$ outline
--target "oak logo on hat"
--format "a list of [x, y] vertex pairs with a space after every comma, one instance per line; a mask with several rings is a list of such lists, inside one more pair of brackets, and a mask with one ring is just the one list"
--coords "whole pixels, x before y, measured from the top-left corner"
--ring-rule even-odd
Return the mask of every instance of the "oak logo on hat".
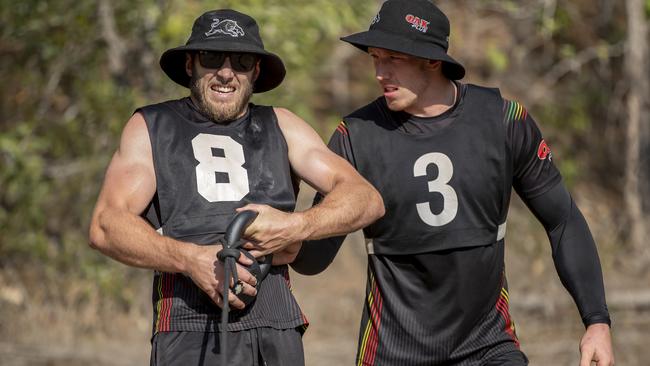
[[220, 20], [214, 17], [210, 30], [204, 34], [209, 37], [215, 34], [220, 33], [228, 35], [235, 37], [244, 36], [245, 34], [242, 28], [238, 25], [236, 21], [229, 19]]
[[442, 72], [449, 80], [461, 80], [465, 74], [465, 68], [447, 53], [449, 46], [450, 24], [445, 14], [430, 0], [386, 0], [382, 5], [378, 14], [373, 20], [368, 30], [340, 38], [367, 53], [369, 48], [380, 48], [430, 60], [437, 60], [442, 61]]
[[412, 24], [412, 27], [424, 33], [428, 30], [428, 26], [430, 22], [426, 20], [408, 13], [408, 15], [404, 18], [407, 22]]

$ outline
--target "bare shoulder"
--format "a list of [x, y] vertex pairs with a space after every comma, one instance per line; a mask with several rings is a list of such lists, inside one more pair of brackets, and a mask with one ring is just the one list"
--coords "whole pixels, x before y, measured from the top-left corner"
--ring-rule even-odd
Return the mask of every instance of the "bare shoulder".
[[278, 120], [279, 125], [283, 130], [290, 127], [294, 128], [298, 127], [307, 128], [311, 128], [303, 119], [288, 109], [280, 107], [273, 107]]
[[150, 156], [151, 146], [147, 125], [142, 114], [138, 112], [133, 114], [124, 127], [120, 141], [120, 152], [128, 152], [132, 150], [143, 152], [148, 152]]
[[156, 185], [151, 144], [146, 123], [143, 116], [139, 113], [134, 113], [127, 122], [123, 129], [119, 145], [108, 167], [98, 202], [99, 207], [106, 206], [125, 207], [130, 211], [138, 214], [142, 212], [155, 192]]
[[304, 140], [301, 142], [316, 141], [322, 141], [316, 132], [305, 120], [286, 108], [274, 107], [280, 129], [290, 144], [292, 140], [297, 139]]

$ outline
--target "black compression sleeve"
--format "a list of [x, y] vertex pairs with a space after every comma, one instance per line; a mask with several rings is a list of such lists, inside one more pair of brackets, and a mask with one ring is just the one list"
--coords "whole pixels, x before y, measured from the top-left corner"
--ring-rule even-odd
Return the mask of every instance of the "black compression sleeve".
[[[297, 256], [291, 264], [292, 269], [301, 274], [306, 275], [315, 275], [322, 272], [331, 264], [339, 250], [346, 236], [339, 236], [315, 240], [307, 241], [303, 242], [302, 246]], [[314, 199], [313, 205], [317, 204], [322, 200], [323, 196], [317, 193]]]
[[346, 236], [340, 236], [338, 237], [334, 237], [304, 242], [296, 258], [291, 264], [292, 269], [301, 274], [306, 275], [315, 275], [320, 273], [326, 269], [331, 264], [339, 250]]
[[607, 308], [600, 261], [595, 244], [585, 219], [564, 185], [560, 183], [541, 195], [526, 201], [527, 205], [544, 226], [551, 242], [553, 258], [557, 272], [563, 284], [573, 298], [576, 303], [585, 327], [597, 323], [606, 323], [611, 326], [609, 313]]

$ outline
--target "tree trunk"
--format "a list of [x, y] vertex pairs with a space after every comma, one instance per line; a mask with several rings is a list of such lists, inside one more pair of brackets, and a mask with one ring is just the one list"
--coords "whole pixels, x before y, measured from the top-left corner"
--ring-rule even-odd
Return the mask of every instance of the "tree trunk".
[[625, 63], [628, 81], [630, 87], [627, 98], [628, 120], [627, 127], [626, 166], [624, 198], [630, 225], [630, 243], [639, 261], [639, 265], [644, 267], [650, 260], [650, 246], [646, 245], [646, 221], [644, 217], [644, 195], [648, 166], [641, 163], [648, 160], [643, 158], [642, 154], [646, 149], [649, 139], [647, 135], [648, 114], [646, 112], [649, 85], [647, 42], [648, 42], [647, 25], [645, 18], [644, 4], [642, 0], [626, 0], [626, 6], [628, 19], [627, 46]]

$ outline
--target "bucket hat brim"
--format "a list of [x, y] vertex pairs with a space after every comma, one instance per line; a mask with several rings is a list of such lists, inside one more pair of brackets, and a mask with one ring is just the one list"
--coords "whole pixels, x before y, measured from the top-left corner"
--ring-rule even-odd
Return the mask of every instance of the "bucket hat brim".
[[443, 74], [450, 80], [458, 80], [463, 78], [465, 74], [465, 70], [463, 66], [446, 53], [445, 49], [439, 46], [430, 43], [424, 44], [420, 41], [375, 29], [366, 31], [339, 38], [343, 41], [349, 43], [367, 53], [369, 47], [381, 48], [431, 60], [438, 60], [443, 61], [442, 70]]
[[159, 62], [162, 69], [173, 81], [185, 87], [189, 87], [190, 77], [186, 72], [185, 66], [186, 60], [186, 53], [191, 52], [203, 51], [234, 52], [252, 53], [260, 56], [260, 72], [257, 79], [254, 84], [253, 93], [259, 93], [266, 92], [280, 85], [286, 74], [286, 69], [280, 57], [261, 48], [249, 43], [230, 42], [226, 43], [218, 43], [210, 41], [208, 42], [198, 42], [170, 49], [163, 53]]

